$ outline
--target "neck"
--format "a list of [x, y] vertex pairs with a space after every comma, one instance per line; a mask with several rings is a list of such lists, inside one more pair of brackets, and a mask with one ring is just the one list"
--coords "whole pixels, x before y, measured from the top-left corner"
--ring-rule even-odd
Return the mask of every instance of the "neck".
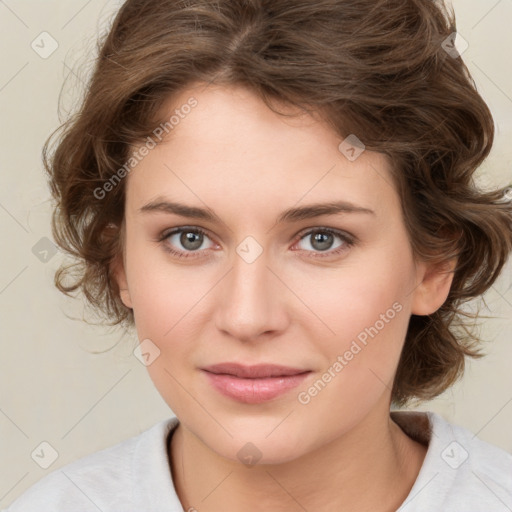
[[409, 438], [391, 419], [388, 410], [386, 414], [373, 414], [349, 431], [329, 443], [290, 461], [280, 464], [255, 465], [249, 468], [242, 464], [222, 457], [212, 450], [180, 423], [173, 434], [170, 445], [170, 460], [175, 489], [185, 510], [200, 510], [204, 512], [232, 512], [241, 510], [266, 511], [314, 510], [320, 512], [336, 510], [343, 511], [395, 511], [406, 499], [417, 477], [426, 453], [426, 447]]

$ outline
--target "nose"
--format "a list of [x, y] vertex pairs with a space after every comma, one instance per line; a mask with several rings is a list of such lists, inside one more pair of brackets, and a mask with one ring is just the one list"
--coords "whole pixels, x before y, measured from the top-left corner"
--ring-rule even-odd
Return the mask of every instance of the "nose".
[[219, 294], [215, 317], [217, 329], [240, 341], [247, 342], [270, 337], [274, 337], [285, 330], [289, 321], [286, 305], [286, 301], [290, 299], [286, 294], [286, 287], [270, 267], [266, 252], [264, 251], [255, 261], [249, 262], [237, 253], [234, 255], [232, 268], [219, 284]]

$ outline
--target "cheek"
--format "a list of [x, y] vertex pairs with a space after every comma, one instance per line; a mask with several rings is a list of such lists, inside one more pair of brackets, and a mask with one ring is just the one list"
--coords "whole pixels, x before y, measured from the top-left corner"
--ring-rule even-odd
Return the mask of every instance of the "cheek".
[[[411, 265], [407, 258], [398, 258], [394, 253], [386, 254], [376, 250], [373, 258], [371, 253], [356, 263], [327, 274], [312, 276], [307, 282], [302, 278], [301, 290], [317, 317], [324, 321], [326, 333], [329, 327], [331, 336], [354, 337], [380, 320], [382, 314], [386, 316], [383, 320], [386, 326], [396, 322], [385, 322], [389, 319], [394, 320], [398, 309], [405, 309], [410, 299], [406, 282], [410, 282]], [[382, 331], [381, 321], [378, 325]]]
[[365, 253], [364, 257], [351, 267], [343, 269], [335, 279], [327, 279], [323, 282], [310, 283], [315, 291], [312, 295], [311, 307], [323, 321], [323, 326], [315, 322], [315, 329], [310, 331], [310, 337], [317, 340], [317, 347], [321, 347], [328, 361], [328, 367], [337, 361], [338, 356], [342, 356], [344, 368], [341, 372], [346, 376], [338, 381], [348, 379], [362, 386], [367, 382], [380, 379], [386, 383], [391, 380], [397, 366], [410, 318], [410, 285], [413, 275], [413, 265], [408, 253], [400, 248], [400, 244], [390, 246], [388, 251], [381, 247]]
[[162, 258], [155, 258], [151, 261], [134, 251], [131, 260], [126, 263], [131, 266], [129, 287], [132, 300], [137, 337], [141, 341], [149, 339], [159, 354], [146, 369], [156, 388], [175, 414], [182, 414], [190, 405], [190, 396], [185, 390], [190, 364], [200, 335], [199, 330], [203, 321], [205, 303], [200, 300], [208, 291], [204, 277], [188, 270], [167, 264], [162, 264]]
[[[212, 315], [207, 311], [208, 297], [212, 284], [206, 272], [195, 268], [170, 264], [166, 259], [165, 253], [158, 250], [147, 250], [134, 244], [127, 251], [126, 264], [137, 335], [141, 342], [148, 339], [155, 345], [160, 355], [146, 368], [156, 387], [176, 412], [182, 400], [186, 401], [179, 383], [184, 381], [184, 373], [190, 370], [190, 364], [204, 325]], [[172, 398], [172, 404], [168, 401]]]
[[354, 390], [353, 399], [364, 395], [369, 398], [382, 391], [391, 384], [399, 359], [409, 320], [407, 310], [402, 303], [390, 296], [379, 302], [374, 302], [355, 300], [351, 303], [350, 312], [342, 311], [332, 320], [336, 333], [328, 344], [324, 346], [328, 361], [326, 371], [337, 374], [335, 387]]
[[178, 326], [182, 318], [186, 321], [188, 315], [194, 315], [195, 309], [207, 291], [208, 281], [204, 272], [191, 266], [182, 266], [170, 263], [164, 250], [128, 242], [126, 263], [127, 267], [128, 283], [137, 329], [140, 335], [147, 337], [153, 336], [157, 339], [165, 339]]
[[[391, 393], [393, 381], [409, 322], [408, 308], [398, 286], [390, 282], [390, 286], [377, 292], [364, 288], [373, 286], [371, 279], [359, 280], [360, 286], [354, 288], [348, 287], [339, 294], [338, 304], [324, 305], [325, 320], [336, 333], [319, 336], [318, 332], [310, 332], [309, 337], [317, 341], [314, 350], [322, 352], [326, 363], [311, 386], [299, 389], [297, 398], [303, 413], [315, 417], [327, 417], [332, 419], [334, 424], [343, 425], [346, 429], [355, 424], [382, 399], [383, 395]], [[337, 430], [326, 424], [323, 428], [326, 436], [336, 435]]]

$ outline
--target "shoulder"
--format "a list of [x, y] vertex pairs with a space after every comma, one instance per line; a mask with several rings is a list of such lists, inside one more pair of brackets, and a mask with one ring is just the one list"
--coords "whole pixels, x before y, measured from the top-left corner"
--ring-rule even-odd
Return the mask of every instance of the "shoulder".
[[448, 422], [437, 414], [431, 413], [434, 430], [438, 437], [438, 449], [442, 462], [454, 473], [454, 485], [460, 488], [464, 487], [472, 494], [480, 494], [489, 499], [492, 495], [499, 502], [502, 498], [509, 506], [512, 506], [512, 454], [492, 444], [479, 439], [477, 435], [465, 428]]
[[140, 498], [140, 488], [134, 485], [139, 480], [139, 473], [150, 466], [158, 478], [163, 479], [170, 476], [166, 446], [167, 433], [178, 424], [177, 418], [172, 418], [156, 424], [149, 429], [120, 443], [81, 458], [50, 473], [33, 485], [11, 504], [5, 512], [61, 512], [73, 510], [85, 512], [101, 510], [105, 512], [122, 510], [126, 512], [135, 511], [134, 505]]
[[417, 479], [409, 496], [404, 505], [413, 505], [409, 510], [406, 506], [405, 510], [423, 511], [440, 509], [455, 512], [465, 512], [469, 510], [483, 510], [487, 512], [507, 510], [512, 510], [512, 455], [498, 447], [482, 440], [466, 428], [450, 423], [437, 413], [430, 412], [420, 413], [400, 412], [399, 424], [409, 425], [414, 423], [413, 431], [427, 419], [428, 431], [418, 437], [428, 438], [428, 451]]

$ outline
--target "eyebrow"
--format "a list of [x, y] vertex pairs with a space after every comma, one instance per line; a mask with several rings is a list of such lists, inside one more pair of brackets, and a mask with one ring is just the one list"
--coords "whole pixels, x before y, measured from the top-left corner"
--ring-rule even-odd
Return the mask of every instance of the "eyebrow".
[[[375, 215], [374, 211], [368, 208], [356, 205], [347, 201], [334, 201], [336, 202], [318, 203], [312, 204], [300, 207], [293, 207], [282, 212], [277, 219], [275, 223], [288, 222], [296, 222], [302, 220], [315, 218], [324, 215], [328, 215], [348, 213], [359, 213]], [[140, 212], [160, 212], [179, 215], [184, 217], [213, 222], [223, 223], [219, 216], [214, 213], [211, 209], [191, 206], [176, 202], [169, 201], [158, 198], [140, 208]]]

